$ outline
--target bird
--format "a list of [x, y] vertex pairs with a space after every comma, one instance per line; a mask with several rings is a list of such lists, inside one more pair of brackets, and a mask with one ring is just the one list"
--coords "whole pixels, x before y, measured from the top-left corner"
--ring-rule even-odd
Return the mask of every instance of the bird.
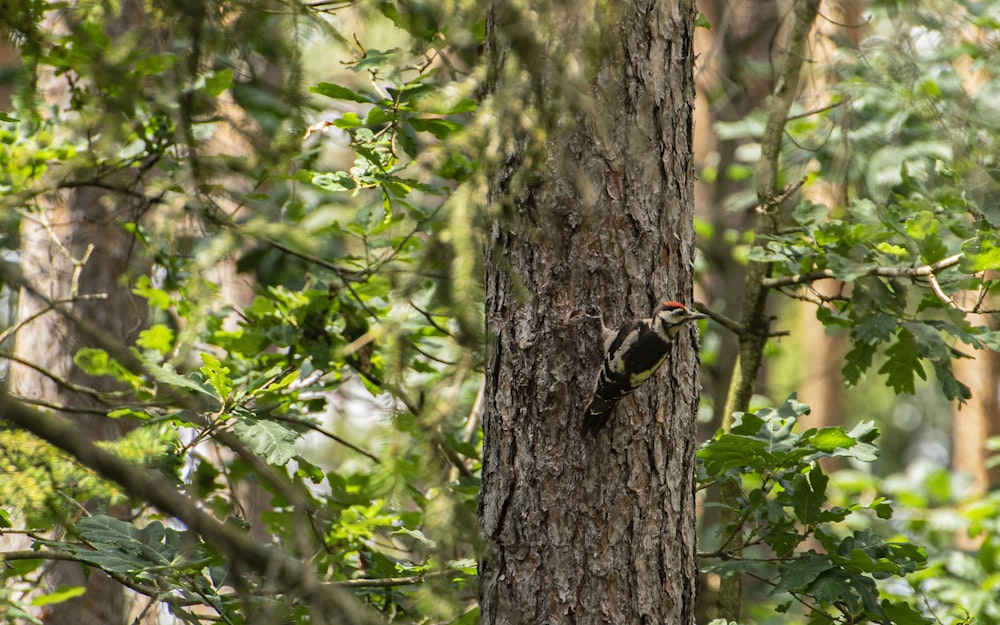
[[630, 321], [617, 330], [605, 334], [605, 355], [601, 368], [596, 377], [591, 401], [585, 411], [581, 430], [584, 436], [589, 433], [595, 437], [607, 423], [618, 401], [636, 390], [661, 367], [678, 332], [689, 323], [709, 316], [691, 310], [677, 301], [667, 300], [660, 303], [653, 312], [652, 317]]

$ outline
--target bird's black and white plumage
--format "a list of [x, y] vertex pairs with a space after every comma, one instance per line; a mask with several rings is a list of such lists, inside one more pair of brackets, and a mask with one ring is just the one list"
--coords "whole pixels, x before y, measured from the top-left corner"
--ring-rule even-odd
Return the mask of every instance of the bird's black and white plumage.
[[708, 316], [690, 310], [680, 303], [673, 301], [664, 301], [655, 309], [651, 318], [634, 320], [606, 337], [604, 362], [595, 382], [592, 400], [585, 411], [582, 428], [584, 434], [590, 433], [595, 436], [607, 423], [618, 401], [633, 392], [657, 371], [665, 359], [676, 334], [688, 323]]

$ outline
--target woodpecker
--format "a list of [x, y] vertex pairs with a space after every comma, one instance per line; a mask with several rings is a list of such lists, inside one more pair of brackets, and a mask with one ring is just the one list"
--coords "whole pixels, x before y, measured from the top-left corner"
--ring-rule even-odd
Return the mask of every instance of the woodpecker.
[[582, 428], [584, 434], [590, 433], [596, 437], [601, 428], [607, 423], [618, 400], [632, 393], [657, 371], [666, 358], [670, 344], [681, 329], [689, 322], [708, 317], [703, 314], [691, 311], [682, 304], [674, 301], [664, 301], [657, 306], [651, 318], [633, 320], [622, 327], [616, 332], [607, 332], [605, 336], [605, 355], [601, 369], [595, 381], [592, 400], [585, 411]]

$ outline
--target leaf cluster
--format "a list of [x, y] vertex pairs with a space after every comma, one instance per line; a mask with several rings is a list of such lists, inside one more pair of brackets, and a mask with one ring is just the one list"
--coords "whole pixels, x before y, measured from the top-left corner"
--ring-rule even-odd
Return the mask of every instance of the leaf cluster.
[[719, 432], [698, 450], [698, 480], [702, 488], [713, 485], [735, 493], [734, 522], [721, 527], [718, 548], [701, 556], [710, 562], [702, 570], [724, 576], [747, 574], [768, 586], [782, 613], [804, 608], [809, 623], [852, 623], [865, 622], [918, 624], [931, 622], [904, 601], [882, 595], [880, 581], [907, 577], [926, 567], [927, 555], [922, 548], [905, 540], [886, 540], [869, 528], [850, 531], [845, 522], [852, 516], [872, 513], [882, 520], [892, 515], [890, 503], [882, 497], [841, 506], [829, 506], [829, 479], [820, 462], [831, 458], [869, 463], [878, 457], [878, 448], [872, 443], [879, 433], [872, 423], [862, 423], [848, 432], [839, 427], [813, 428], [801, 433], [795, 431], [796, 421], [810, 409], [792, 396], [780, 407], [739, 414], [730, 432]]
[[[952, 11], [936, 12], [918, 3], [904, 8], [887, 5], [877, 8], [859, 46], [841, 45], [828, 65], [822, 102], [794, 110], [784, 124], [782, 209], [772, 216], [774, 223], [767, 234], [758, 234], [741, 259], [767, 264], [769, 274], [763, 286], [815, 305], [817, 317], [829, 330], [849, 332], [852, 344], [843, 367], [844, 381], [854, 386], [874, 367], [895, 393], [914, 393], [916, 384], [933, 374], [946, 398], [964, 403], [971, 389], [955, 377], [950, 363], [976, 349], [997, 349], [997, 338], [981, 315], [995, 314], [995, 271], [1000, 265], [999, 214], [996, 209], [1000, 179], [995, 165], [998, 141], [995, 95], [997, 53], [991, 46], [982, 46], [974, 34], [993, 23], [994, 12], [975, 3], [958, 3]], [[717, 124], [721, 140], [744, 142], [727, 172], [708, 171], [710, 179], [722, 174], [737, 182], [748, 180], [765, 126], [762, 111], [736, 121]], [[735, 206], [750, 208], [754, 203], [749, 192], [727, 199]], [[811, 198], [832, 196], [823, 203], [795, 196], [801, 186]]]

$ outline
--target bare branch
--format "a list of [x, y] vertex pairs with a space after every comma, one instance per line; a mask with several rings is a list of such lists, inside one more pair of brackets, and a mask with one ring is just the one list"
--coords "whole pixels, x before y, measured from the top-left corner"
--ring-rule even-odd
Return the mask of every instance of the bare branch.
[[728, 317], [704, 304], [696, 302], [694, 307], [697, 311], [707, 315], [714, 321], [737, 335], [742, 335], [744, 332], [744, 327], [737, 321]]
[[334, 582], [330, 582], [330, 586], [350, 588], [386, 588], [418, 584], [424, 582], [424, 576], [420, 575], [415, 575], [400, 578], [356, 579], [346, 580]]

